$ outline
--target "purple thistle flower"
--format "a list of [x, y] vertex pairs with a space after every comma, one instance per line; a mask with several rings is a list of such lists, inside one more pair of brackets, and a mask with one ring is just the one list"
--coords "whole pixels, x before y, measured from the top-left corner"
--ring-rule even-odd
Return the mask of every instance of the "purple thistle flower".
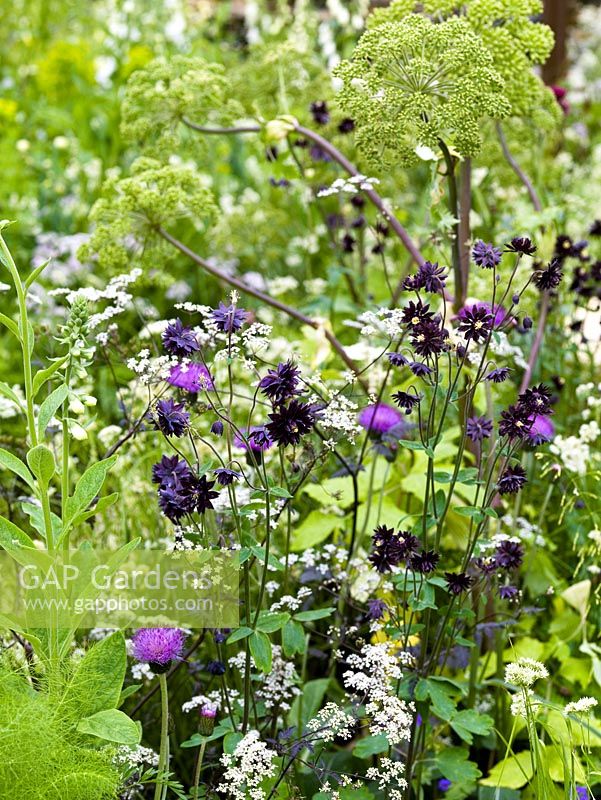
[[253, 426], [249, 429], [241, 429], [241, 433], [246, 437], [247, 443], [237, 432], [234, 437], [234, 443], [236, 447], [246, 450], [250, 450], [257, 454], [267, 450], [273, 446], [273, 442], [270, 437], [264, 426]]
[[238, 331], [243, 325], [248, 318], [248, 314], [245, 310], [232, 305], [227, 306], [222, 302], [220, 302], [218, 308], [213, 310], [211, 314], [213, 320], [220, 331], [227, 333], [232, 333]]
[[392, 395], [392, 398], [399, 407], [403, 410], [406, 415], [409, 415], [413, 410], [415, 406], [419, 404], [421, 398], [415, 394], [399, 391]]
[[553, 439], [555, 433], [555, 429], [553, 424], [549, 417], [545, 415], [535, 415], [530, 421], [530, 425], [528, 435], [531, 443], [536, 446], [549, 442]]
[[491, 436], [493, 428], [493, 424], [492, 421], [485, 417], [472, 417], [467, 420], [466, 427], [466, 434], [472, 442], [480, 441]]
[[217, 481], [220, 485], [225, 486], [232, 484], [236, 480], [238, 480], [241, 476], [240, 472], [226, 468], [218, 468], [212, 471], [217, 479]]
[[504, 367], [496, 368], [492, 370], [486, 375], [484, 379], [495, 383], [499, 383], [503, 382], [508, 378], [511, 371], [510, 368]]
[[526, 473], [523, 467], [519, 464], [512, 467], [507, 467], [500, 478], [497, 484], [497, 486], [500, 495], [511, 494], [516, 494], [527, 481], [526, 477]]
[[314, 407], [294, 399], [287, 406], [281, 405], [269, 415], [270, 422], [265, 427], [272, 441], [277, 442], [278, 446], [297, 445], [300, 441], [301, 437], [311, 431], [316, 420]]
[[393, 366], [398, 367], [405, 366], [409, 364], [409, 360], [401, 353], [397, 352], [388, 352], [387, 356], [390, 362]]
[[180, 388], [190, 393], [196, 394], [203, 390], [209, 391], [214, 389], [214, 385], [210, 375], [207, 369], [204, 365], [194, 362], [183, 365], [177, 365], [172, 368], [166, 381], [173, 386]]
[[132, 639], [133, 655], [136, 660], [148, 663], [153, 671], [159, 673], [167, 671], [171, 662], [180, 659], [183, 651], [186, 635], [183, 631], [175, 628], [150, 628], [137, 630]]
[[300, 371], [290, 359], [287, 362], [279, 363], [275, 369], [269, 369], [266, 376], [261, 379], [259, 383], [259, 387], [264, 394], [275, 404], [282, 404], [293, 396], [300, 393], [297, 387], [299, 382]]
[[196, 337], [191, 328], [184, 326], [179, 317], [175, 322], [168, 324], [162, 335], [162, 341], [165, 348], [170, 354], [181, 358], [188, 357], [194, 352], [199, 350], [199, 345]]
[[199, 733], [203, 736], [209, 736], [213, 733], [217, 711], [216, 707], [204, 706], [200, 709], [199, 722]]
[[501, 249], [494, 246], [479, 239], [474, 245], [472, 251], [472, 257], [476, 265], [482, 268], [491, 269], [499, 264], [502, 257], [502, 253]]
[[174, 400], [170, 399], [160, 400], [156, 405], [156, 427], [166, 436], [170, 436], [181, 437], [186, 431], [188, 427], [190, 419], [189, 414], [184, 409], [185, 407], [183, 403], [176, 403]]
[[375, 434], [384, 434], [402, 422], [402, 416], [396, 409], [389, 405], [384, 403], [376, 403], [365, 408], [359, 413], [358, 420], [359, 424], [365, 429]]

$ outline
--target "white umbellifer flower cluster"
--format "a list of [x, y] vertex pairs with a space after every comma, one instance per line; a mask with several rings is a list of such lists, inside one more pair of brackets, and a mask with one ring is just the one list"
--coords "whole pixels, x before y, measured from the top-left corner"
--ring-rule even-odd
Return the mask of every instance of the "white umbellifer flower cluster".
[[[149, 349], [143, 349], [138, 353], [137, 357], [129, 359], [126, 364], [128, 368], [138, 376], [143, 384], [147, 385], [167, 378], [171, 369], [178, 364], [178, 359], [171, 356], [166, 356], [152, 357]], [[183, 372], [186, 365], [182, 364]]]
[[338, 178], [328, 187], [319, 191], [317, 197], [326, 197], [332, 195], [343, 193], [352, 194], [362, 191], [373, 189], [374, 185], [380, 183], [379, 179], [367, 177], [360, 174], [349, 178]]
[[370, 720], [369, 728], [372, 735], [383, 734], [391, 745], [398, 744], [402, 741], [410, 739], [413, 707], [397, 697], [395, 690], [395, 684], [402, 676], [399, 657], [389, 643], [365, 644], [359, 654], [352, 654], [346, 659], [351, 669], [342, 674], [345, 687], [357, 695], [366, 696], [365, 711]]
[[320, 710], [318, 714], [307, 723], [307, 729], [316, 734], [317, 737], [325, 742], [332, 742], [336, 738], [340, 738], [346, 740], [352, 738], [352, 732], [355, 722], [355, 718], [346, 712], [334, 702], [329, 702]]
[[115, 762], [120, 765], [125, 765], [131, 767], [146, 765], [151, 766], [158, 766], [159, 757], [157, 753], [150, 748], [138, 745], [134, 747], [130, 746], [120, 746], [115, 755]]
[[282, 655], [282, 648], [278, 645], [272, 645], [272, 662], [271, 671], [265, 676], [256, 693], [258, 697], [262, 699], [267, 709], [277, 709], [282, 712], [290, 709], [292, 699], [300, 694], [300, 690], [296, 684], [297, 680], [294, 662], [285, 660]]
[[197, 695], [182, 704], [182, 710], [185, 714], [197, 708], [219, 711], [221, 707], [221, 699], [220, 692], [217, 690], [207, 696], [203, 695]]
[[581, 425], [579, 429], [579, 438], [586, 443], [591, 443], [595, 441], [601, 433], [601, 430], [598, 423], [594, 420], [593, 421]]
[[586, 696], [565, 705], [564, 712], [566, 715], [571, 714], [585, 714], [589, 713], [598, 705], [598, 701], [594, 697]]
[[217, 791], [239, 800], [263, 800], [266, 795], [260, 785], [266, 777], [272, 777], [275, 773], [275, 766], [273, 762], [277, 755], [274, 751], [270, 750], [264, 742], [260, 741], [260, 736], [258, 731], [251, 729], [237, 745], [233, 753], [229, 754], [224, 753], [221, 757], [221, 762], [226, 768], [222, 783], [217, 787]]
[[[335, 431], [343, 435], [352, 445], [356, 437], [362, 430], [357, 421], [357, 404], [342, 395], [337, 395], [330, 400], [327, 405], [321, 412], [319, 422], [321, 428], [326, 431]], [[315, 402], [319, 399], [315, 397]]]
[[[300, 609], [304, 600], [311, 596], [313, 592], [309, 587], [301, 587], [296, 596], [286, 595], [284, 596], [270, 607], [270, 611], [275, 612], [283, 610], [288, 610], [292, 612], [296, 611]], [[276, 583], [276, 588], [279, 586]]]
[[[391, 339], [401, 336], [403, 332], [403, 309], [380, 308], [377, 312], [367, 311], [363, 313], [358, 317], [358, 321], [362, 326], [360, 331], [362, 336], [370, 337], [377, 333], [381, 334]], [[353, 321], [346, 321], [347, 324], [354, 325]]]
[[102, 312], [91, 315], [89, 319], [89, 326], [90, 330], [96, 329], [103, 323], [122, 313], [131, 303], [133, 295], [126, 289], [142, 275], [142, 269], [136, 268], [127, 273], [113, 277], [104, 289], [97, 289], [90, 287], [81, 288], [74, 291], [59, 289], [50, 292], [51, 296], [59, 294], [64, 294], [71, 305], [76, 298], [84, 298], [91, 303], [96, 303], [106, 299], [111, 302]]
[[550, 452], [559, 457], [564, 467], [569, 471], [582, 475], [586, 474], [587, 469], [591, 454], [588, 443], [575, 436], [564, 437], [559, 435], [554, 438], [553, 444], [550, 447]]
[[521, 657], [517, 662], [513, 662], [507, 665], [505, 672], [505, 682], [524, 688], [530, 688], [537, 680], [549, 677], [549, 673], [544, 664], [533, 659], [525, 657]]
[[407, 783], [403, 776], [404, 772], [404, 765], [399, 761], [395, 761], [386, 757], [382, 757], [379, 762], [378, 766], [369, 768], [366, 773], [366, 778], [370, 780], [374, 780], [378, 781], [378, 787], [380, 791], [385, 792], [387, 797], [391, 800], [402, 800], [403, 796], [403, 790], [407, 788]]
[[537, 703], [533, 700], [534, 694], [531, 689], [523, 689], [523, 690], [511, 698], [510, 713], [515, 717], [519, 716], [526, 718], [528, 715], [528, 709], [534, 712], [536, 711]]

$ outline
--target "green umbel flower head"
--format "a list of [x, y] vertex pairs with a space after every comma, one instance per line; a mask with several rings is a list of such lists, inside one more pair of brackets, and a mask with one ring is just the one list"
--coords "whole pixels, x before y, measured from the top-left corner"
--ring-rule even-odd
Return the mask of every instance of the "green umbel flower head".
[[492, 58], [492, 65], [505, 81], [504, 92], [510, 103], [512, 116], [536, 116], [540, 108], [556, 121], [562, 116], [552, 94], [532, 68], [545, 62], [551, 53], [554, 41], [554, 34], [550, 27], [538, 21], [543, 10], [542, 0], [472, 0], [466, 3], [455, 0], [426, 0], [419, 4], [411, 0], [394, 0], [388, 8], [376, 10], [369, 20], [371, 29], [388, 22], [400, 21], [417, 10], [437, 21], [458, 15], [464, 18], [475, 33], [479, 35]]
[[[242, 106], [231, 97], [231, 86], [223, 65], [207, 62], [201, 58], [176, 56], [168, 60], [161, 58], [152, 61], [146, 68], [134, 72], [128, 82], [122, 108], [122, 132], [125, 138], [138, 146], [143, 146], [149, 154], [157, 154], [171, 150], [178, 144], [180, 135], [185, 135], [186, 130], [181, 124], [183, 117], [199, 125], [227, 125], [244, 114]], [[202, 136], [187, 134], [196, 142], [202, 141]]]
[[132, 164], [131, 177], [120, 180], [109, 181], [103, 188], [103, 197], [94, 204], [90, 217], [95, 227], [87, 243], [80, 249], [79, 254], [82, 259], [96, 258], [101, 266], [115, 272], [130, 269], [134, 257], [141, 266], [156, 266], [173, 254], [173, 249], [156, 233], [160, 227], [168, 229], [181, 218], [192, 218], [196, 227], [202, 232], [214, 219], [216, 208], [212, 193], [207, 186], [208, 179], [192, 167], [176, 165], [164, 165], [153, 159], [141, 157]]
[[357, 144], [374, 163], [398, 161], [409, 165], [418, 159], [414, 151], [419, 145], [436, 148], [440, 139], [464, 156], [471, 156], [478, 152], [482, 143], [480, 128], [484, 117], [502, 118], [510, 112], [510, 105], [504, 93], [504, 80], [492, 66], [493, 60], [489, 51], [464, 18], [456, 17], [437, 23], [427, 16], [412, 14], [397, 21], [385, 22], [371, 28], [361, 37], [351, 61], [343, 62], [334, 73], [343, 81], [340, 97], [341, 106], [357, 123]]

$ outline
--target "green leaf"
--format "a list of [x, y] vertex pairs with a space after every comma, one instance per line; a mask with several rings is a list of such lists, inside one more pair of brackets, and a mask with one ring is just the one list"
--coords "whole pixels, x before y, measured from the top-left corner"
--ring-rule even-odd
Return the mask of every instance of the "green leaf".
[[291, 499], [293, 496], [287, 489], [280, 487], [271, 487], [268, 492], [273, 496], [287, 499]]
[[468, 760], [469, 753], [466, 748], [458, 747], [446, 747], [436, 755], [436, 763], [440, 771], [444, 777], [454, 782], [463, 783], [467, 783], [474, 782], [480, 777], [481, 773], [476, 764]]
[[298, 551], [305, 550], [318, 544], [326, 540], [336, 529], [340, 528], [342, 521], [339, 516], [325, 514], [318, 510], [315, 510], [310, 512], [304, 520], [295, 528], [291, 542], [291, 551]]
[[353, 749], [353, 755], [359, 758], [369, 758], [374, 755], [385, 752], [389, 749], [389, 743], [387, 739], [384, 735], [377, 735], [375, 736], [369, 736], [361, 739]]
[[119, 707], [124, 703], [127, 698], [135, 694], [142, 688], [143, 684], [132, 684], [121, 691], [118, 706]]
[[41, 443], [27, 452], [27, 462], [32, 472], [44, 486], [48, 486], [56, 471], [56, 465], [54, 455], [50, 449]]
[[265, 633], [272, 633], [282, 628], [287, 623], [290, 618], [289, 612], [274, 612], [264, 611], [260, 613], [256, 628]]
[[325, 608], [303, 611], [297, 613], [292, 616], [295, 620], [304, 622], [317, 620], [331, 616], [335, 611], [335, 607], [329, 607]]
[[51, 262], [51, 258], [49, 258], [35, 268], [27, 277], [24, 282], [25, 289], [28, 289], [36, 280], [43, 271]]
[[271, 670], [272, 658], [272, 653], [271, 642], [265, 633], [258, 631], [254, 631], [249, 638], [250, 652], [257, 668], [262, 672], [267, 673]]
[[400, 439], [402, 440], [398, 440], [398, 445], [404, 448], [415, 451], [425, 451], [426, 449], [422, 443], [416, 441], [410, 440], [406, 440]]
[[20, 340], [20, 334], [18, 326], [14, 321], [4, 314], [0, 312], [0, 323], [4, 325], [16, 338]]
[[[46, 529], [46, 523], [43, 510], [39, 505], [27, 502], [22, 502], [21, 507], [28, 516], [31, 526], [39, 533], [41, 537], [45, 539], [47, 534]], [[52, 540], [56, 545], [59, 542], [62, 525], [62, 521], [55, 513], [51, 511], [50, 516], [52, 531]]]
[[[63, 696], [62, 702], [79, 718], [92, 716], [98, 712], [117, 707], [121, 698], [127, 663], [126, 646], [122, 632], [116, 632], [94, 645], [79, 662]], [[132, 687], [128, 687], [130, 695]]]
[[532, 761], [530, 751], [523, 751], [515, 755], [510, 757], [496, 764], [490, 771], [487, 777], [480, 781], [481, 785], [486, 786], [501, 786], [513, 789], [518, 789], [526, 785], [533, 777]]
[[55, 389], [44, 401], [39, 409], [37, 425], [39, 438], [43, 438], [46, 429], [51, 420], [68, 396], [68, 390], [67, 386], [63, 384]]
[[138, 745], [141, 739], [141, 727], [120, 710], [114, 708], [99, 712], [91, 716], [81, 719], [77, 726], [77, 732], [97, 737], [107, 741], [128, 745]]
[[232, 644], [240, 640], [249, 636], [253, 633], [253, 629], [249, 627], [243, 626], [231, 632], [228, 638], [226, 644]]
[[8, 552], [13, 553], [23, 547], [28, 548], [34, 548], [33, 542], [27, 534], [10, 521], [3, 517], [0, 517], [0, 547], [3, 547]]
[[223, 746], [223, 752], [229, 754], [233, 753], [237, 745], [243, 738], [243, 734], [238, 732], [231, 732], [225, 736]]
[[330, 684], [330, 678], [320, 678], [308, 682], [304, 684], [301, 695], [295, 697], [288, 716], [288, 721], [290, 725], [295, 725], [299, 730], [304, 729], [308, 720], [315, 716], [321, 707], [323, 699]]
[[456, 707], [455, 701], [451, 699], [443, 687], [440, 682], [422, 678], [418, 682], [416, 686], [415, 696], [418, 701], [423, 701], [429, 696], [432, 703], [432, 709], [435, 715], [445, 721], [449, 721], [454, 714]]
[[485, 714], [481, 714], [472, 709], [469, 709], [458, 712], [451, 721], [451, 726], [461, 738], [469, 744], [473, 743], [473, 734], [485, 736], [491, 731], [494, 721], [491, 717]]
[[30, 471], [24, 462], [16, 456], [4, 449], [0, 448], [0, 465], [5, 467], [17, 475], [37, 494], [37, 488]]
[[12, 402], [20, 409], [23, 414], [26, 410], [22, 404], [21, 400], [14, 390], [5, 382], [0, 382], [0, 394], [5, 396]]
[[303, 628], [301, 624], [293, 620], [289, 620], [285, 625], [282, 632], [282, 645], [284, 653], [287, 657], [291, 658], [297, 653], [304, 653], [306, 648], [306, 642]]
[[66, 518], [64, 521], [65, 527], [72, 524], [73, 520], [78, 514], [86, 509], [97, 495], [102, 487], [108, 472], [115, 463], [117, 456], [113, 456], [108, 459], [98, 462], [94, 464], [86, 470], [77, 483], [73, 496], [68, 498], [66, 505]]
[[33, 396], [35, 397], [44, 384], [70, 359], [70, 355], [66, 355], [53, 361], [53, 363], [48, 367], [36, 373], [33, 380]]

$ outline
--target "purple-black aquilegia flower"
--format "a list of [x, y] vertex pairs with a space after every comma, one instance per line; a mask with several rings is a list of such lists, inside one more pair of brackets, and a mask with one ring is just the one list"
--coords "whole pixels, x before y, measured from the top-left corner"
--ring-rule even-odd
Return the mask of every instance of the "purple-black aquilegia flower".
[[186, 461], [175, 456], [171, 457], [164, 455], [158, 463], [154, 464], [152, 468], [152, 482], [158, 484], [161, 488], [173, 487], [191, 478], [192, 474], [189, 466]]
[[508, 409], [501, 412], [501, 420], [499, 424], [499, 432], [501, 436], [507, 436], [511, 439], [523, 439], [527, 438], [530, 427], [530, 411], [519, 404], [509, 405]]
[[435, 570], [440, 558], [439, 554], [432, 550], [430, 551], [423, 550], [419, 553], [417, 553], [412, 556], [409, 564], [412, 570], [425, 574], [431, 573]]
[[411, 371], [416, 377], [425, 377], [429, 375], [433, 372], [432, 368], [421, 362], [412, 362], [408, 365]]
[[524, 550], [520, 542], [507, 539], [499, 542], [494, 556], [494, 560], [497, 567], [510, 570], [518, 568], [522, 563], [524, 554]]
[[246, 450], [250, 450], [257, 454], [267, 450], [273, 446], [273, 442], [270, 437], [264, 425], [253, 426], [248, 430], [242, 428], [241, 434], [245, 436], [246, 441], [237, 432], [234, 437], [234, 443], [236, 447]]
[[374, 531], [372, 537], [372, 551], [369, 556], [369, 560], [379, 573], [383, 573], [390, 572], [393, 567], [398, 565], [405, 555], [404, 545], [399, 533], [393, 529], [381, 524]]
[[248, 317], [248, 313], [244, 310], [232, 304], [227, 306], [222, 302], [220, 302], [218, 308], [212, 311], [211, 316], [218, 329], [226, 333], [233, 333], [241, 329]]
[[313, 101], [310, 106], [310, 112], [316, 124], [323, 125], [327, 124], [330, 120], [330, 116], [326, 101]]
[[472, 251], [472, 257], [475, 264], [483, 268], [492, 269], [500, 263], [502, 257], [502, 253], [501, 249], [494, 246], [479, 239], [474, 245]]
[[402, 422], [402, 416], [396, 409], [391, 406], [384, 403], [378, 403], [365, 407], [359, 414], [358, 421], [361, 426], [372, 433], [380, 435], [387, 432]]
[[154, 672], [159, 673], [166, 672], [172, 661], [179, 660], [182, 656], [186, 635], [183, 631], [175, 628], [150, 628], [137, 630], [132, 639], [133, 655], [136, 660], [148, 663]]
[[531, 414], [539, 414], [548, 415], [552, 413], [551, 406], [552, 390], [542, 383], [538, 385], [527, 389], [517, 397], [520, 408], [524, 409]]
[[501, 599], [512, 600], [518, 596], [519, 592], [517, 588], [508, 584], [503, 586], [499, 587], [499, 596]]
[[225, 486], [232, 484], [236, 480], [237, 480], [241, 477], [240, 473], [234, 470], [226, 468], [216, 468], [213, 472], [217, 479], [217, 481], [220, 485]]
[[396, 367], [406, 366], [410, 363], [408, 359], [401, 353], [397, 352], [388, 352], [387, 356], [391, 364]]
[[423, 322], [413, 328], [411, 342], [417, 355], [427, 357], [440, 354], [449, 349], [449, 332], [443, 327], [441, 323], [435, 320]]
[[516, 494], [527, 481], [526, 477], [526, 473], [523, 467], [519, 464], [512, 467], [507, 467], [501, 476], [497, 484], [498, 491], [500, 495], [511, 494]]
[[295, 395], [301, 394], [298, 388], [300, 371], [290, 359], [288, 361], [278, 364], [275, 369], [269, 369], [266, 376], [261, 379], [259, 383], [259, 387], [264, 394], [275, 404], [282, 404]]
[[345, 118], [339, 123], [338, 128], [339, 132], [344, 134], [349, 133], [353, 131], [355, 127], [355, 123], [353, 119], [349, 118]]
[[505, 248], [506, 252], [512, 252], [524, 255], [533, 255], [536, 251], [536, 247], [528, 237], [514, 237], [511, 241]]
[[172, 368], [166, 381], [172, 385], [193, 394], [197, 394], [203, 390], [212, 391], [214, 387], [210, 374], [205, 366], [195, 362], [185, 364], [177, 365]]
[[544, 270], [538, 272], [534, 280], [535, 285], [542, 291], [546, 291], [554, 289], [559, 285], [563, 276], [563, 272], [561, 270], [561, 263], [558, 259], [554, 259]]
[[170, 436], [181, 437], [186, 431], [189, 425], [190, 417], [186, 411], [183, 403], [177, 403], [170, 398], [158, 401], [155, 408], [156, 418], [156, 427], [166, 436]]
[[488, 438], [492, 435], [493, 425], [492, 421], [485, 417], [472, 417], [467, 419], [466, 428], [466, 434], [472, 442], [482, 441], [483, 439]]
[[493, 322], [493, 317], [489, 310], [485, 307], [479, 306], [472, 306], [471, 308], [465, 309], [462, 318], [458, 327], [458, 331], [462, 333], [466, 340], [477, 342], [486, 340], [491, 330]]
[[460, 573], [446, 572], [444, 574], [448, 589], [451, 594], [458, 595], [468, 590], [473, 585], [473, 579], [463, 572]]
[[419, 268], [414, 280], [414, 286], [410, 288], [423, 289], [429, 293], [437, 293], [442, 291], [446, 284], [447, 273], [445, 267], [439, 266], [437, 262], [432, 263], [426, 260]]
[[170, 354], [181, 358], [190, 356], [194, 352], [199, 350], [199, 345], [196, 337], [191, 328], [184, 326], [179, 317], [175, 322], [168, 324], [162, 335], [162, 341], [165, 348]]
[[495, 368], [488, 373], [483, 379], [491, 382], [498, 383], [504, 382], [508, 378], [511, 371], [510, 368], [504, 367], [499, 368]]
[[373, 620], [377, 620], [381, 619], [388, 610], [388, 606], [383, 600], [379, 599], [369, 599], [368, 602], [368, 615], [369, 619]]
[[403, 410], [406, 415], [408, 415], [413, 411], [414, 407], [418, 405], [421, 399], [421, 397], [412, 393], [398, 391], [392, 395], [392, 398], [399, 407]]
[[430, 307], [429, 304], [423, 304], [421, 300], [416, 301], [418, 302], [410, 301], [402, 310], [402, 322], [407, 325], [413, 327], [424, 321], [432, 319], [434, 316], [434, 312], [430, 311]]
[[218, 436], [222, 436], [224, 431], [224, 425], [221, 420], [217, 420], [212, 423], [210, 430], [214, 435]]
[[222, 661], [216, 660], [208, 662], [206, 669], [208, 673], [212, 675], [219, 676], [224, 675], [226, 671], [226, 665]]
[[294, 399], [287, 405], [281, 405], [269, 415], [270, 422], [265, 426], [270, 438], [280, 446], [295, 445], [299, 443], [302, 436], [310, 432], [316, 420], [315, 407]]

